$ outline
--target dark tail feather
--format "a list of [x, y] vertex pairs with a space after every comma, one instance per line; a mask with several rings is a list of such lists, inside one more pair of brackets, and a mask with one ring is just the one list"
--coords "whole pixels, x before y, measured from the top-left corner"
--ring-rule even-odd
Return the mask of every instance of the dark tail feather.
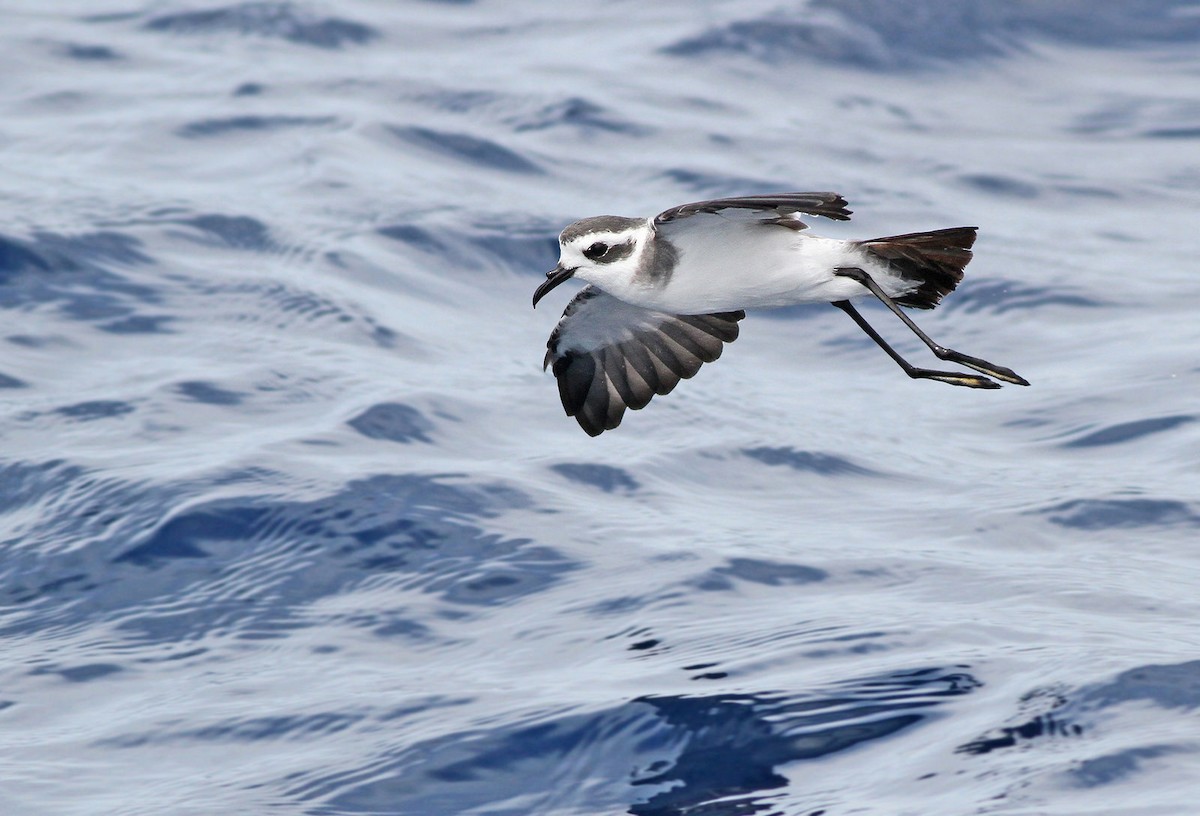
[[894, 272], [906, 279], [919, 282], [919, 287], [911, 293], [895, 298], [896, 302], [905, 306], [927, 309], [935, 308], [943, 296], [954, 290], [963, 277], [963, 270], [972, 257], [971, 249], [976, 237], [977, 227], [957, 227], [926, 232], [890, 236], [860, 242], [864, 249], [888, 263]]

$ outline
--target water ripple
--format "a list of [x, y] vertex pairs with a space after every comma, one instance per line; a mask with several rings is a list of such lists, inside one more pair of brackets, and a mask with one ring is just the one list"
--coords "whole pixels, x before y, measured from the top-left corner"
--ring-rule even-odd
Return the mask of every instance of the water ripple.
[[209, 10], [179, 12], [152, 17], [143, 24], [145, 30], [190, 35], [201, 35], [230, 32], [242, 35], [281, 39], [297, 44], [335, 50], [346, 45], [360, 45], [377, 38], [380, 34], [369, 25], [337, 17], [320, 18], [288, 2], [248, 2]]

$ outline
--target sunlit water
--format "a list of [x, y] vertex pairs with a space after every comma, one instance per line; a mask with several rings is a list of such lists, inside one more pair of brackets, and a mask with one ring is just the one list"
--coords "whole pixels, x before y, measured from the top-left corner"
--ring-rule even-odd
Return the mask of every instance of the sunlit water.
[[[1186, 0], [1015, 2], [612, 3], [556, 2], [135, 3], [10, 1], [0, 29], [0, 310], [0, 632], [0, 812], [16, 814], [929, 814], [1192, 814], [1200, 787], [1200, 378], [1196, 223], [1200, 204], [1200, 16]], [[1015, 368], [1034, 385], [988, 393], [908, 380], [843, 314], [823, 306], [750, 315], [722, 360], [596, 440], [563, 415], [541, 353], [570, 285], [528, 308], [564, 224], [590, 214], [646, 215], [688, 200], [790, 189], [835, 189], [851, 199], [851, 224], [812, 223], [826, 235], [867, 237], [970, 223], [982, 228], [964, 285], [920, 324], [940, 342]], [[882, 308], [863, 308], [913, 361], [934, 361]]]

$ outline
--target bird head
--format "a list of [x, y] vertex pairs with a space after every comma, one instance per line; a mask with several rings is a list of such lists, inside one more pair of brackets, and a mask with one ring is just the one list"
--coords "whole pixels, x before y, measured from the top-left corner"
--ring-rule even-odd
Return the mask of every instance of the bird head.
[[632, 285], [639, 268], [639, 262], [647, 241], [652, 234], [645, 220], [615, 216], [599, 216], [578, 221], [566, 228], [559, 236], [560, 256], [557, 266], [547, 274], [547, 280], [534, 292], [533, 306], [551, 290], [572, 277], [577, 277], [615, 294]]

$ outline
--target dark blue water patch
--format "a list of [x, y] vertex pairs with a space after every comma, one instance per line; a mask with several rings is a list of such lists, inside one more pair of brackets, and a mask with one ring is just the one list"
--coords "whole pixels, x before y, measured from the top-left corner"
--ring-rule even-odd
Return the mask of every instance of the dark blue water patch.
[[[1030, 740], [1079, 736], [1085, 732], [1084, 719], [1095, 719], [1097, 712], [1132, 703], [1149, 703], [1162, 708], [1190, 712], [1200, 709], [1200, 659], [1176, 664], [1149, 665], [1122, 672], [1110, 681], [1073, 690], [1035, 689], [1021, 699], [1021, 707], [1040, 709], [1037, 713], [1021, 715], [1021, 724], [1014, 726], [1005, 726], [959, 747], [958, 753], [983, 754], [1020, 745]], [[1131, 770], [1130, 760], [1138, 757], [1116, 755], [1102, 759], [1075, 780], [1087, 786], [1106, 784]]]
[[417, 94], [412, 98], [418, 103], [441, 111], [460, 114], [497, 106], [506, 103], [511, 103], [511, 99], [492, 91], [448, 89], [438, 89]]
[[1055, 737], [1072, 737], [1082, 735], [1083, 726], [1060, 719], [1053, 714], [1048, 713], [1036, 716], [1018, 725], [1003, 727], [990, 734], [964, 744], [957, 748], [956, 752], [971, 755], [983, 755], [997, 750], [1008, 749], [1031, 740]]
[[1124, 443], [1143, 438], [1150, 435], [1166, 432], [1195, 421], [1196, 417], [1189, 415], [1174, 415], [1115, 424], [1096, 430], [1061, 444], [1062, 448], [1081, 448], [1105, 446]]
[[114, 560], [115, 564], [127, 563], [153, 568], [165, 567], [169, 562], [180, 559], [201, 559], [211, 557], [206, 545], [252, 538], [269, 511], [264, 508], [226, 504], [193, 509], [168, 520], [155, 529], [145, 541], [117, 556]]
[[453, 159], [473, 165], [508, 172], [528, 174], [539, 174], [543, 171], [533, 162], [514, 151], [491, 140], [457, 132], [441, 131], [415, 126], [388, 126], [388, 131], [408, 143]]
[[585, 611], [589, 615], [598, 617], [615, 616], [625, 616], [648, 608], [653, 604], [666, 600], [682, 598], [684, 593], [677, 591], [664, 593], [641, 595], [621, 595], [600, 600], [585, 607]]
[[19, 461], [0, 463], [0, 513], [10, 512], [37, 501], [52, 491], [61, 490], [63, 486], [79, 479], [85, 473], [81, 467], [68, 464], [60, 459], [54, 459], [39, 463]]
[[156, 16], [146, 21], [142, 27], [147, 30], [189, 35], [205, 35], [231, 32], [242, 35], [279, 39], [298, 44], [336, 50], [346, 45], [361, 45], [380, 37], [377, 30], [365, 24], [337, 17], [320, 18], [287, 2], [248, 2], [209, 10], [181, 12]]
[[603, 132], [640, 136], [652, 133], [651, 129], [622, 118], [595, 102], [579, 96], [573, 96], [546, 102], [488, 91], [448, 89], [440, 88], [413, 96], [414, 101], [437, 110], [459, 114], [478, 111], [504, 111], [502, 123], [515, 132], [535, 131], [567, 127], [573, 128], [580, 133]]
[[443, 707], [463, 704], [468, 701], [460, 699], [426, 698], [418, 705], [401, 706], [391, 710], [376, 713], [356, 710], [334, 711], [287, 715], [229, 718], [209, 725], [177, 729], [165, 728], [150, 732], [135, 732], [96, 741], [94, 746], [109, 748], [135, 748], [151, 745], [187, 743], [251, 743], [292, 739], [302, 739], [338, 733], [366, 722], [387, 722]]
[[1077, 197], [1095, 199], [1119, 200], [1122, 196], [1117, 191], [1099, 186], [1074, 183], [1054, 183], [1051, 188], [1056, 192]]
[[1099, 308], [1110, 304], [1065, 285], [1057, 285], [1053, 287], [1039, 287], [1010, 280], [993, 278], [983, 279], [972, 278], [969, 267], [967, 273], [968, 280], [949, 296], [941, 308], [948, 311], [961, 310], [968, 313], [987, 312], [998, 314], [1051, 307], [1082, 308]]
[[771, 64], [776, 64], [803, 59], [844, 64], [869, 69], [896, 67], [896, 60], [881, 43], [871, 41], [863, 35], [868, 32], [849, 29], [843, 21], [826, 17], [807, 21], [783, 19], [778, 15], [772, 17], [738, 21], [681, 40], [662, 49], [666, 54], [691, 59], [706, 59], [716, 55], [740, 56]]
[[1140, 499], [1080, 499], [1063, 502], [1035, 512], [1048, 518], [1051, 523], [1067, 528], [1094, 531], [1099, 530], [1167, 526], [1200, 526], [1200, 516], [1185, 502], [1175, 500]]
[[[398, 749], [383, 753], [369, 768], [312, 775], [301, 781], [285, 780], [286, 797], [310, 803], [308, 813], [324, 814], [492, 812], [497, 813], [540, 812], [549, 801], [570, 812], [629, 813], [641, 816], [668, 816], [767, 813], [776, 793], [789, 784], [781, 769], [798, 761], [812, 761], [896, 734], [922, 723], [953, 698], [972, 692], [980, 684], [961, 670], [928, 669], [854, 680], [812, 693], [743, 693], [641, 697], [601, 712], [548, 717], [544, 721], [441, 736], [414, 744], [397, 737]], [[563, 767], [588, 767], [588, 784], [570, 792], [569, 807], [561, 784]]]
[[930, 128], [920, 122], [911, 110], [892, 100], [860, 94], [856, 94], [837, 98], [837, 104], [840, 109], [851, 111], [868, 111], [873, 117], [890, 119], [896, 126], [912, 132], [928, 132]]
[[[309, 290], [298, 289], [279, 282], [238, 282], [229, 286], [210, 287], [204, 282], [194, 283], [197, 292], [204, 294], [224, 294], [231, 291], [238, 295], [249, 295], [257, 299], [255, 314], [270, 314], [282, 317], [279, 327], [295, 328], [297, 321], [309, 324], [301, 330], [307, 331], [319, 328], [326, 331], [339, 325], [351, 327], [361, 336], [381, 348], [396, 348], [402, 345], [413, 347], [417, 344], [414, 339], [378, 322], [375, 318], [356, 307], [342, 304]], [[275, 390], [275, 386], [260, 386], [261, 391]]]
[[1107, 100], [1094, 109], [1078, 115], [1066, 128], [1067, 133], [1125, 139], [1190, 140], [1200, 138], [1200, 105], [1194, 99], [1147, 99], [1131, 97], [1122, 97], [1115, 100]]
[[649, 128], [618, 117], [601, 105], [580, 97], [570, 97], [546, 105], [534, 111], [509, 118], [507, 123], [517, 132], [542, 130], [561, 127], [570, 127], [585, 131], [598, 131], [643, 136], [652, 132]]
[[970, 173], [957, 176], [959, 183], [978, 192], [988, 195], [1014, 199], [1027, 200], [1035, 199], [1041, 195], [1041, 191], [1037, 185], [1020, 179], [996, 174]]
[[750, 177], [724, 174], [687, 168], [671, 168], [661, 173], [662, 177], [695, 192], [715, 197], [758, 194], [765, 190], [778, 189], [782, 185], [777, 181], [767, 181]]
[[1066, 771], [1070, 782], [1082, 788], [1093, 788], [1124, 781], [1142, 771], [1148, 761], [1171, 755], [1195, 752], [1178, 746], [1154, 745], [1123, 750], [1103, 756], [1085, 760]]
[[727, 578], [733, 581], [744, 581], [767, 586], [799, 586], [828, 580], [829, 574], [825, 571], [817, 568], [796, 564], [748, 558], [733, 558], [725, 565], [714, 569], [710, 574], [710, 582], [718, 582]]
[[129, 734], [97, 741], [95, 747], [112, 748], [136, 748], [148, 745], [207, 742], [239, 744], [293, 738], [311, 738], [340, 732], [360, 723], [365, 715], [358, 713], [321, 712], [312, 714], [252, 717], [232, 719], [206, 726], [154, 733]]
[[238, 405], [243, 402], [244, 396], [240, 393], [224, 389], [212, 383], [204, 381], [186, 381], [179, 383], [175, 386], [175, 391], [190, 401], [219, 406], [229, 406]]
[[167, 315], [131, 315], [97, 325], [97, 329], [113, 334], [165, 334], [174, 333], [170, 326], [177, 318]]
[[78, 403], [54, 409], [55, 413], [73, 420], [84, 422], [120, 417], [134, 412], [135, 407], [128, 402], [111, 400], [97, 400]]
[[126, 12], [112, 12], [81, 16], [83, 22], [100, 24], [107, 23], [124, 22], [137, 19], [142, 16], [142, 12], [136, 11], [130, 11]]
[[190, 235], [184, 236], [205, 244], [258, 252], [268, 252], [277, 248], [276, 242], [272, 239], [268, 227], [257, 219], [247, 216], [232, 216], [220, 214], [203, 214], [176, 222], [192, 228], [200, 233], [199, 237]]
[[1145, 105], [1142, 101], [1133, 99], [1122, 99], [1116, 101], [1108, 102], [1097, 108], [1076, 116], [1065, 129], [1069, 133], [1085, 135], [1098, 135], [1109, 136], [1117, 134], [1129, 134], [1143, 114]]
[[370, 613], [356, 614], [343, 619], [348, 624], [357, 628], [369, 631], [377, 637], [427, 643], [436, 642], [433, 628], [426, 623], [413, 617], [402, 610], [375, 610]]
[[522, 272], [532, 272], [542, 275], [556, 264], [559, 256], [559, 247], [557, 237], [558, 229], [539, 223], [512, 223], [507, 229], [501, 224], [476, 224], [476, 231], [465, 238], [478, 253], [515, 271]]
[[817, 0], [800, 14], [775, 11], [763, 17], [737, 21], [683, 40], [664, 49], [667, 54], [690, 58], [704, 58], [716, 54], [743, 56], [772, 65], [806, 59], [869, 70], [910, 69], [942, 61], [977, 59], [1002, 55], [1019, 48], [1016, 41], [978, 17], [996, 17], [988, 2], [918, 0], [898, 6], [893, 3], [864, 0], [841, 0], [836, 4]]
[[333, 116], [259, 115], [241, 115], [229, 117], [197, 120], [183, 125], [176, 129], [175, 133], [184, 138], [204, 138], [220, 136], [238, 132], [251, 132], [257, 134], [297, 128], [313, 128], [327, 126], [336, 122], [337, 118]]
[[607, 493], [621, 492], [633, 492], [639, 490], [641, 486], [637, 480], [624, 469], [607, 465], [588, 463], [561, 463], [550, 466], [551, 470], [569, 480], [581, 484], [599, 489]]
[[21, 240], [0, 235], [0, 284], [6, 283], [16, 275], [30, 271], [45, 271], [50, 269], [50, 263], [34, 251]]
[[367, 438], [391, 441], [407, 444], [413, 442], [433, 443], [429, 435], [434, 429], [434, 424], [417, 409], [406, 404], [389, 402], [374, 405], [348, 422], [349, 426]]
[[135, 237], [112, 231], [101, 231], [72, 235], [65, 235], [49, 232], [40, 231], [33, 234], [36, 251], [44, 257], [50, 258], [52, 267], [66, 271], [81, 271], [97, 268], [100, 264], [143, 265], [151, 263], [151, 258], [142, 251], [142, 242]]
[[[1147, 666], [1122, 673], [1110, 682], [1071, 691], [1055, 690], [1033, 690], [1022, 699], [1022, 707], [1035, 707], [1043, 709], [1040, 713], [1025, 717], [1019, 725], [1003, 727], [959, 747], [958, 753], [983, 754], [1020, 745], [1030, 740], [1079, 736], [1086, 730], [1079, 721], [1085, 717], [1093, 718], [1096, 710], [1133, 702], [1150, 702], [1166, 708], [1194, 709], [1200, 706], [1200, 660], [1181, 664]], [[1096, 773], [1095, 783], [1103, 784], [1104, 762], [1093, 768]]]
[[240, 718], [198, 728], [184, 730], [172, 735], [172, 740], [245, 743], [294, 737], [310, 737], [341, 732], [359, 723], [364, 719], [364, 715], [336, 712], [322, 712], [311, 714]]
[[783, 466], [797, 471], [812, 473], [822, 476], [884, 476], [881, 472], [857, 465], [840, 456], [820, 452], [800, 451], [788, 447], [761, 447], [741, 449], [743, 455], [769, 466]]
[[1153, 43], [1192, 43], [1200, 41], [1200, 20], [1194, 12], [1194, 0], [1060, 0], [1054, 3], [1045, 3], [1034, 0], [1009, 4], [990, 4], [985, 0], [974, 0], [984, 6], [993, 5], [1007, 18], [1011, 15], [1011, 27], [1023, 35], [1044, 37], [1071, 43], [1100, 47], [1131, 47]]
[[[19, 239], [0, 235], [0, 285], [7, 284], [19, 277], [36, 278], [38, 273], [60, 274], [98, 272], [113, 264], [131, 266], [148, 264], [152, 260], [141, 251], [141, 242], [134, 237], [111, 231], [104, 231], [70, 235], [40, 231], [35, 233], [28, 239]], [[147, 291], [143, 288], [135, 291]]]
[[822, 644], [811, 648], [806, 648], [800, 655], [807, 660], [825, 660], [841, 658], [847, 655], [865, 655], [888, 650], [888, 646], [885, 640], [890, 633], [878, 631], [861, 631], [820, 638], [811, 638], [806, 641], [812, 644]]
[[[0, 468], [0, 513], [34, 505], [47, 520], [36, 527], [16, 528], [12, 537], [0, 543], [0, 631], [12, 634], [118, 618], [117, 629], [131, 641], [174, 644], [199, 637], [215, 629], [236, 630], [239, 637], [281, 637], [298, 627], [319, 625], [307, 610], [322, 597], [343, 595], [363, 583], [387, 578], [397, 585], [397, 600], [409, 592], [435, 596], [448, 606], [477, 614], [486, 607], [513, 603], [559, 583], [580, 565], [551, 547], [486, 532], [480, 521], [508, 509], [528, 505], [526, 496], [502, 484], [460, 484], [461, 477], [379, 476], [355, 482], [323, 499], [296, 502], [257, 494], [196, 502], [194, 485], [147, 485], [100, 478], [76, 467], [54, 462], [42, 466], [12, 465]], [[386, 636], [429, 640], [428, 618], [417, 628], [386, 628]], [[371, 633], [407, 617], [398, 613], [357, 622]], [[81, 545], [66, 552], [52, 544], [69, 540]], [[268, 474], [252, 482], [279, 483], [278, 474]]]
[[235, 88], [232, 95], [238, 97], [258, 96], [263, 94], [266, 88], [263, 84], [255, 82], [247, 82], [239, 85]]
[[28, 384], [17, 378], [0, 372], [0, 389], [15, 389], [28, 387]]
[[442, 254], [446, 249], [446, 245], [428, 229], [410, 224], [396, 224], [381, 227], [377, 229], [377, 233], [390, 239], [398, 241], [430, 254]]
[[69, 59], [87, 62], [99, 62], [116, 61], [122, 58], [114, 49], [103, 45], [89, 45], [73, 43], [67, 43], [61, 50], [62, 55]]
[[[638, 816], [683, 816], [687, 814], [747, 814], [774, 811], [773, 797], [762, 794], [786, 787], [788, 780], [777, 769], [796, 761], [816, 760], [871, 741], [880, 740], [919, 724], [927, 715], [912, 710], [931, 707], [928, 700], [905, 702], [903, 689], [894, 699], [883, 701], [862, 687], [831, 698], [803, 699], [772, 695], [729, 695], [644, 698], [640, 700], [654, 707], [665, 725], [686, 735], [674, 757], [640, 765], [644, 770], [635, 774], [632, 785], [661, 788], [643, 801], [631, 803], [628, 813]], [[964, 693], [974, 686], [959, 674], [953, 694]]]
[[31, 675], [54, 674], [69, 682], [78, 683], [87, 682], [108, 676], [123, 671], [123, 667], [110, 663], [94, 663], [72, 666], [40, 666], [30, 672]]
[[67, 235], [38, 231], [27, 239], [0, 238], [0, 308], [17, 308], [33, 304], [56, 303], [62, 314], [71, 319], [90, 323], [107, 324], [136, 316], [145, 304], [158, 304], [161, 294], [153, 287], [133, 282], [121, 274], [122, 268], [146, 265], [153, 261], [141, 249], [141, 242], [133, 237], [110, 231]]
[[[486, 533], [469, 519], [485, 518], [501, 510], [528, 503], [523, 494], [499, 485], [459, 487], [428, 476], [381, 476], [353, 483], [331, 497], [311, 502], [270, 501], [254, 498], [216, 501], [190, 508], [160, 525], [141, 542], [119, 554], [114, 562], [170, 571], [179, 559], [207, 558], [216, 561], [214, 568], [244, 559], [251, 551], [295, 551], [307, 565], [302, 573], [286, 570], [275, 577], [274, 596], [287, 603], [310, 603], [313, 597], [341, 591], [371, 577], [389, 573], [406, 574], [406, 587], [439, 596], [447, 602], [480, 606], [508, 603], [554, 585], [578, 565], [556, 551], [524, 539], [513, 539]], [[303, 576], [310, 568], [315, 572], [312, 581]]]
[[1163, 127], [1161, 128], [1155, 128], [1144, 131], [1142, 135], [1147, 138], [1177, 140], [1193, 140], [1200, 139], [1200, 127]]
[[805, 59], [876, 71], [931, 67], [944, 62], [973, 61], [1025, 53], [1031, 40], [1049, 39], [1097, 47], [1130, 47], [1148, 43], [1193, 43], [1200, 39], [1200, 19], [1188, 13], [1192, 0], [1063, 0], [1054, 3], [1028, 2], [995, 3], [991, 0], [914, 0], [902, 4], [889, 0], [816, 0], [798, 12], [774, 11], [764, 16], [735, 21], [665, 47], [667, 54], [696, 59], [725, 54], [775, 64]]
[[1139, 667], [1122, 672], [1109, 682], [1086, 687], [1077, 694], [1078, 705], [1085, 710], [1103, 709], [1130, 703], [1148, 702], [1162, 708], [1189, 711], [1200, 710], [1200, 659], [1173, 664], [1153, 664]]
[[498, 265], [516, 272], [542, 275], [556, 263], [559, 255], [557, 233], [565, 224], [556, 226], [543, 223], [526, 223], [515, 220], [506, 223], [475, 223], [464, 229], [429, 228], [410, 224], [387, 225], [378, 229], [378, 234], [403, 243], [425, 253], [436, 256], [442, 261], [468, 269], [493, 268]]
[[122, 298], [109, 291], [92, 292], [85, 296], [78, 296], [63, 302], [60, 307], [65, 316], [75, 321], [112, 325], [119, 325], [119, 321], [134, 316], [134, 308]]
[[711, 669], [715, 669], [721, 665], [719, 662], [705, 662], [681, 667], [683, 671], [692, 673], [689, 679], [693, 681], [708, 681], [725, 679], [729, 676], [728, 672], [722, 671], [707, 671]]

